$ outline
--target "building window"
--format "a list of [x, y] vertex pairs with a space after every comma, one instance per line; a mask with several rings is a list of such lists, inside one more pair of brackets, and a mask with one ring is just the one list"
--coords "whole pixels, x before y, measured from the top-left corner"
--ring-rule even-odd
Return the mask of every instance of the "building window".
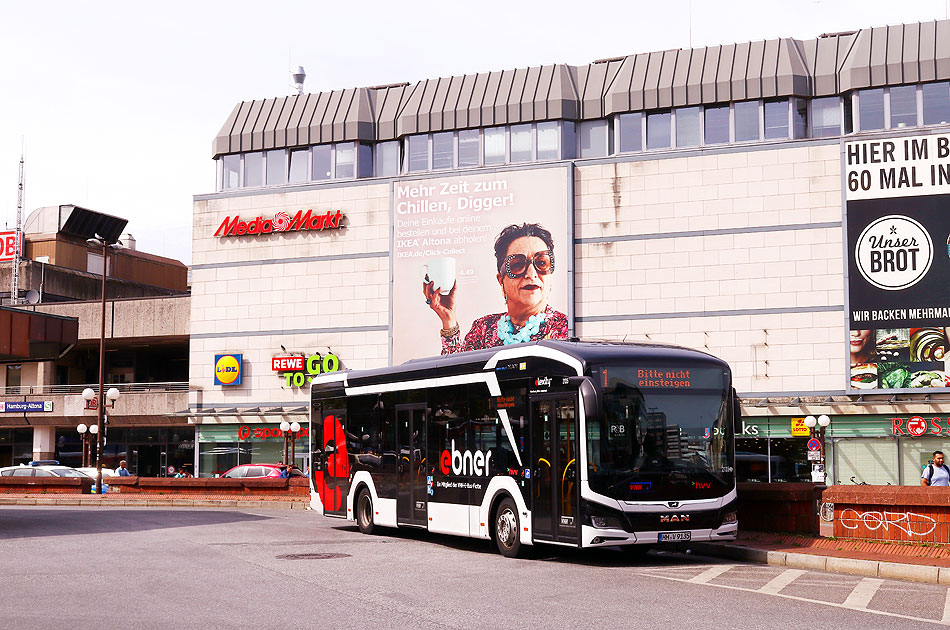
[[391, 141], [389, 142], [380, 142], [375, 145], [375, 175], [381, 177], [389, 177], [399, 175], [399, 141]]
[[7, 393], [19, 393], [19, 389], [21, 386], [22, 365], [18, 364], [6, 364], [6, 383]]
[[840, 108], [840, 99], [837, 97], [811, 99], [811, 121], [812, 125], [811, 130], [811, 137], [829, 137], [841, 135]]
[[701, 142], [701, 125], [700, 121], [701, 107], [687, 107], [674, 110], [675, 116], [676, 140], [675, 138], [676, 147], [691, 147], [698, 146]]
[[808, 102], [806, 99], [793, 99], [791, 112], [792, 116], [792, 138], [803, 138], [807, 137], [807, 122], [808, 118], [807, 114]]
[[372, 145], [367, 143], [357, 143], [356, 147], [357, 151], [357, 160], [356, 177], [361, 178], [373, 176], [374, 167]]
[[857, 93], [858, 105], [858, 122], [859, 130], [863, 131], [884, 129], [885, 125], [884, 98], [884, 92], [883, 88], [862, 90]]
[[240, 176], [241, 154], [231, 154], [223, 156], [222, 161], [222, 167], [223, 171], [222, 180], [222, 189], [229, 189], [238, 188], [240, 185]]
[[351, 178], [355, 177], [355, 143], [343, 143], [334, 145], [335, 157], [335, 177], [339, 179], [342, 178]]
[[263, 185], [263, 154], [258, 152], [244, 154], [244, 187], [259, 187]]
[[900, 128], [917, 125], [917, 87], [912, 85], [910, 86], [901, 86], [889, 88], [889, 92], [890, 128]]
[[642, 150], [642, 113], [630, 113], [617, 116], [616, 121], [616, 126], [618, 138], [616, 143], [621, 153], [632, 152], [637, 152]]
[[608, 125], [606, 120], [594, 120], [579, 122], [577, 128], [579, 145], [578, 148], [580, 158], [595, 158], [606, 157], [608, 150]]
[[704, 136], [705, 144], [719, 144], [729, 142], [729, 135], [730, 109], [728, 105], [706, 107], [704, 113]]
[[454, 132], [441, 132], [432, 134], [432, 170], [451, 169], [454, 165]]
[[761, 139], [760, 123], [760, 112], [759, 101], [743, 101], [734, 103], [735, 131], [735, 139], [738, 142], [751, 141], [757, 141]]
[[491, 165], [504, 164], [506, 160], [506, 127], [493, 127], [484, 129], [484, 165]]
[[330, 179], [332, 172], [331, 168], [332, 162], [332, 149], [331, 145], [325, 144], [312, 147], [312, 181], [322, 181]]
[[946, 82], [922, 84], [923, 123], [927, 125], [932, 124], [947, 124], [950, 120], [950, 83]]
[[647, 119], [647, 149], [662, 149], [671, 147], [671, 114], [668, 110], [664, 112], [656, 112], [648, 114]]
[[515, 125], [510, 128], [510, 162], [528, 162], [532, 160], [532, 129], [530, 124], [523, 124], [521, 125]]
[[308, 153], [306, 149], [290, 150], [289, 179], [290, 183], [298, 183], [307, 181], [308, 161]]
[[480, 166], [480, 131], [476, 129], [458, 131], [458, 165], [460, 168]]
[[270, 150], [266, 152], [266, 158], [265, 162], [266, 168], [266, 185], [279, 185], [287, 183], [286, 151], [282, 150]]
[[536, 124], [537, 160], [555, 160], [559, 158], [559, 142], [558, 123], [554, 121]]
[[765, 101], [764, 106], [765, 139], [787, 139], [789, 136], [789, 105], [788, 100], [781, 100], [777, 101]]
[[407, 170], [409, 173], [427, 171], [429, 167], [429, 153], [428, 151], [429, 139], [428, 135], [414, 135], [407, 137]]

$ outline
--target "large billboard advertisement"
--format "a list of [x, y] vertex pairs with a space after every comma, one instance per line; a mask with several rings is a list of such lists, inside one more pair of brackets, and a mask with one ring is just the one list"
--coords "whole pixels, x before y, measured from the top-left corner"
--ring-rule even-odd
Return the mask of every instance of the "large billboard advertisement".
[[570, 192], [570, 166], [394, 181], [392, 192], [393, 241], [392, 246], [392, 363], [397, 364], [413, 358], [441, 355], [546, 338], [567, 338], [572, 327], [572, 200]]
[[948, 133], [923, 136], [869, 139], [845, 143], [844, 168], [847, 232], [850, 384], [853, 389], [872, 390], [939, 388], [950, 386], [950, 340], [950, 137]]

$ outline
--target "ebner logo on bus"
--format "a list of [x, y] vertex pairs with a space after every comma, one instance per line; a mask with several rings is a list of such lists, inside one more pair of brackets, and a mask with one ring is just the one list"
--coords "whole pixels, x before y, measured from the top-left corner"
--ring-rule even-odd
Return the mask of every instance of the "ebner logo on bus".
[[311, 208], [306, 211], [300, 210], [292, 217], [284, 211], [277, 212], [272, 219], [259, 216], [252, 220], [246, 221], [241, 220], [239, 215], [227, 216], [213, 235], [221, 237], [268, 234], [278, 232], [316, 231], [327, 229], [337, 229], [341, 227], [342, 212], [329, 210], [325, 214], [319, 213], [315, 214]]
[[462, 452], [455, 449], [455, 441], [451, 440], [450, 450], [444, 450], [440, 457], [440, 467], [443, 474], [447, 475], [451, 474], [469, 476], [488, 476], [489, 464], [491, 456], [491, 450], [484, 452], [477, 450], [473, 452], [469, 450]]

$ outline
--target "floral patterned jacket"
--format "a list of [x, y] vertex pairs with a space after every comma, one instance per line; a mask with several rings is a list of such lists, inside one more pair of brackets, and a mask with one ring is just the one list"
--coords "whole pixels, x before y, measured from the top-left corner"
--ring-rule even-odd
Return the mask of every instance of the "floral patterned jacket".
[[[480, 317], [473, 324], [464, 341], [460, 343], [460, 333], [456, 332], [452, 337], [442, 336], [442, 355], [494, 347], [504, 345], [497, 332], [497, 322], [508, 313], [498, 313]], [[566, 339], [568, 335], [568, 326], [567, 317], [549, 305], [544, 309], [545, 319], [537, 333], [531, 337], [531, 342], [543, 339]]]

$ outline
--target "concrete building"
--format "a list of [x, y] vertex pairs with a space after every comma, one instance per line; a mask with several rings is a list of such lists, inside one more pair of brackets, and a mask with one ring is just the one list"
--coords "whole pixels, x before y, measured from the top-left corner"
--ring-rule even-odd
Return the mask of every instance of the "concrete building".
[[[96, 409], [88, 409], [81, 393], [86, 387], [98, 388], [103, 258], [101, 248], [87, 244], [85, 239], [112, 229], [118, 236], [128, 221], [72, 205], [36, 209], [24, 223], [24, 258], [20, 264], [20, 294], [16, 303], [0, 311], [0, 331], [16, 333], [19, 319], [29, 350], [10, 349], [0, 357], [0, 465], [18, 464], [35, 459], [57, 459], [66, 465], [80, 466], [82, 453], [77, 424], [96, 424]], [[137, 251], [133, 237], [124, 233], [121, 247], [111, 251], [106, 262], [105, 382], [122, 393], [114, 407], [107, 410], [108, 432], [103, 458], [105, 467], [115, 467], [120, 459], [127, 459], [133, 472], [157, 477], [171, 465], [194, 464], [194, 431], [185, 418], [169, 415], [187, 407], [187, 372], [190, 305], [187, 290], [187, 267], [178, 261]], [[10, 303], [12, 263], [0, 263], [0, 283], [5, 303]]]
[[[944, 174], [950, 118], [950, 20], [832, 33], [812, 39], [784, 39], [634, 54], [578, 66], [560, 64], [250, 101], [236, 105], [211, 146], [219, 170], [215, 192], [195, 196], [189, 406], [206, 468], [236, 462], [250, 428], [307, 418], [306, 370], [281, 368], [294, 356], [335, 355], [347, 369], [380, 366], [439, 349], [439, 322], [422, 303], [420, 275], [406, 262], [452, 258], [452, 279], [488, 311], [499, 305], [493, 270], [482, 272], [468, 255], [487, 244], [473, 226], [482, 220], [494, 227], [538, 217], [554, 226], [559, 282], [553, 296], [569, 319], [569, 333], [581, 337], [669, 342], [709, 351], [731, 363], [746, 418], [738, 448], [741, 476], [761, 480], [811, 480], [799, 419], [810, 414], [832, 416], [827, 442], [832, 478], [915, 484], [930, 450], [944, 443], [950, 398], [945, 395], [950, 297], [936, 289], [922, 292], [921, 277], [937, 278], [950, 261], [938, 251], [946, 234], [917, 207], [924, 197], [950, 199]], [[904, 215], [930, 235], [928, 269], [887, 289], [887, 270], [862, 272], [864, 228], [886, 215]], [[239, 385], [216, 380], [222, 358], [240, 369]], [[861, 335], [874, 339], [866, 353], [850, 340]], [[879, 316], [868, 326], [851, 304]], [[484, 274], [484, 284], [466, 283], [467, 273]], [[907, 169], [918, 159], [920, 187]], [[891, 210], [874, 210], [875, 199], [885, 199]]]

